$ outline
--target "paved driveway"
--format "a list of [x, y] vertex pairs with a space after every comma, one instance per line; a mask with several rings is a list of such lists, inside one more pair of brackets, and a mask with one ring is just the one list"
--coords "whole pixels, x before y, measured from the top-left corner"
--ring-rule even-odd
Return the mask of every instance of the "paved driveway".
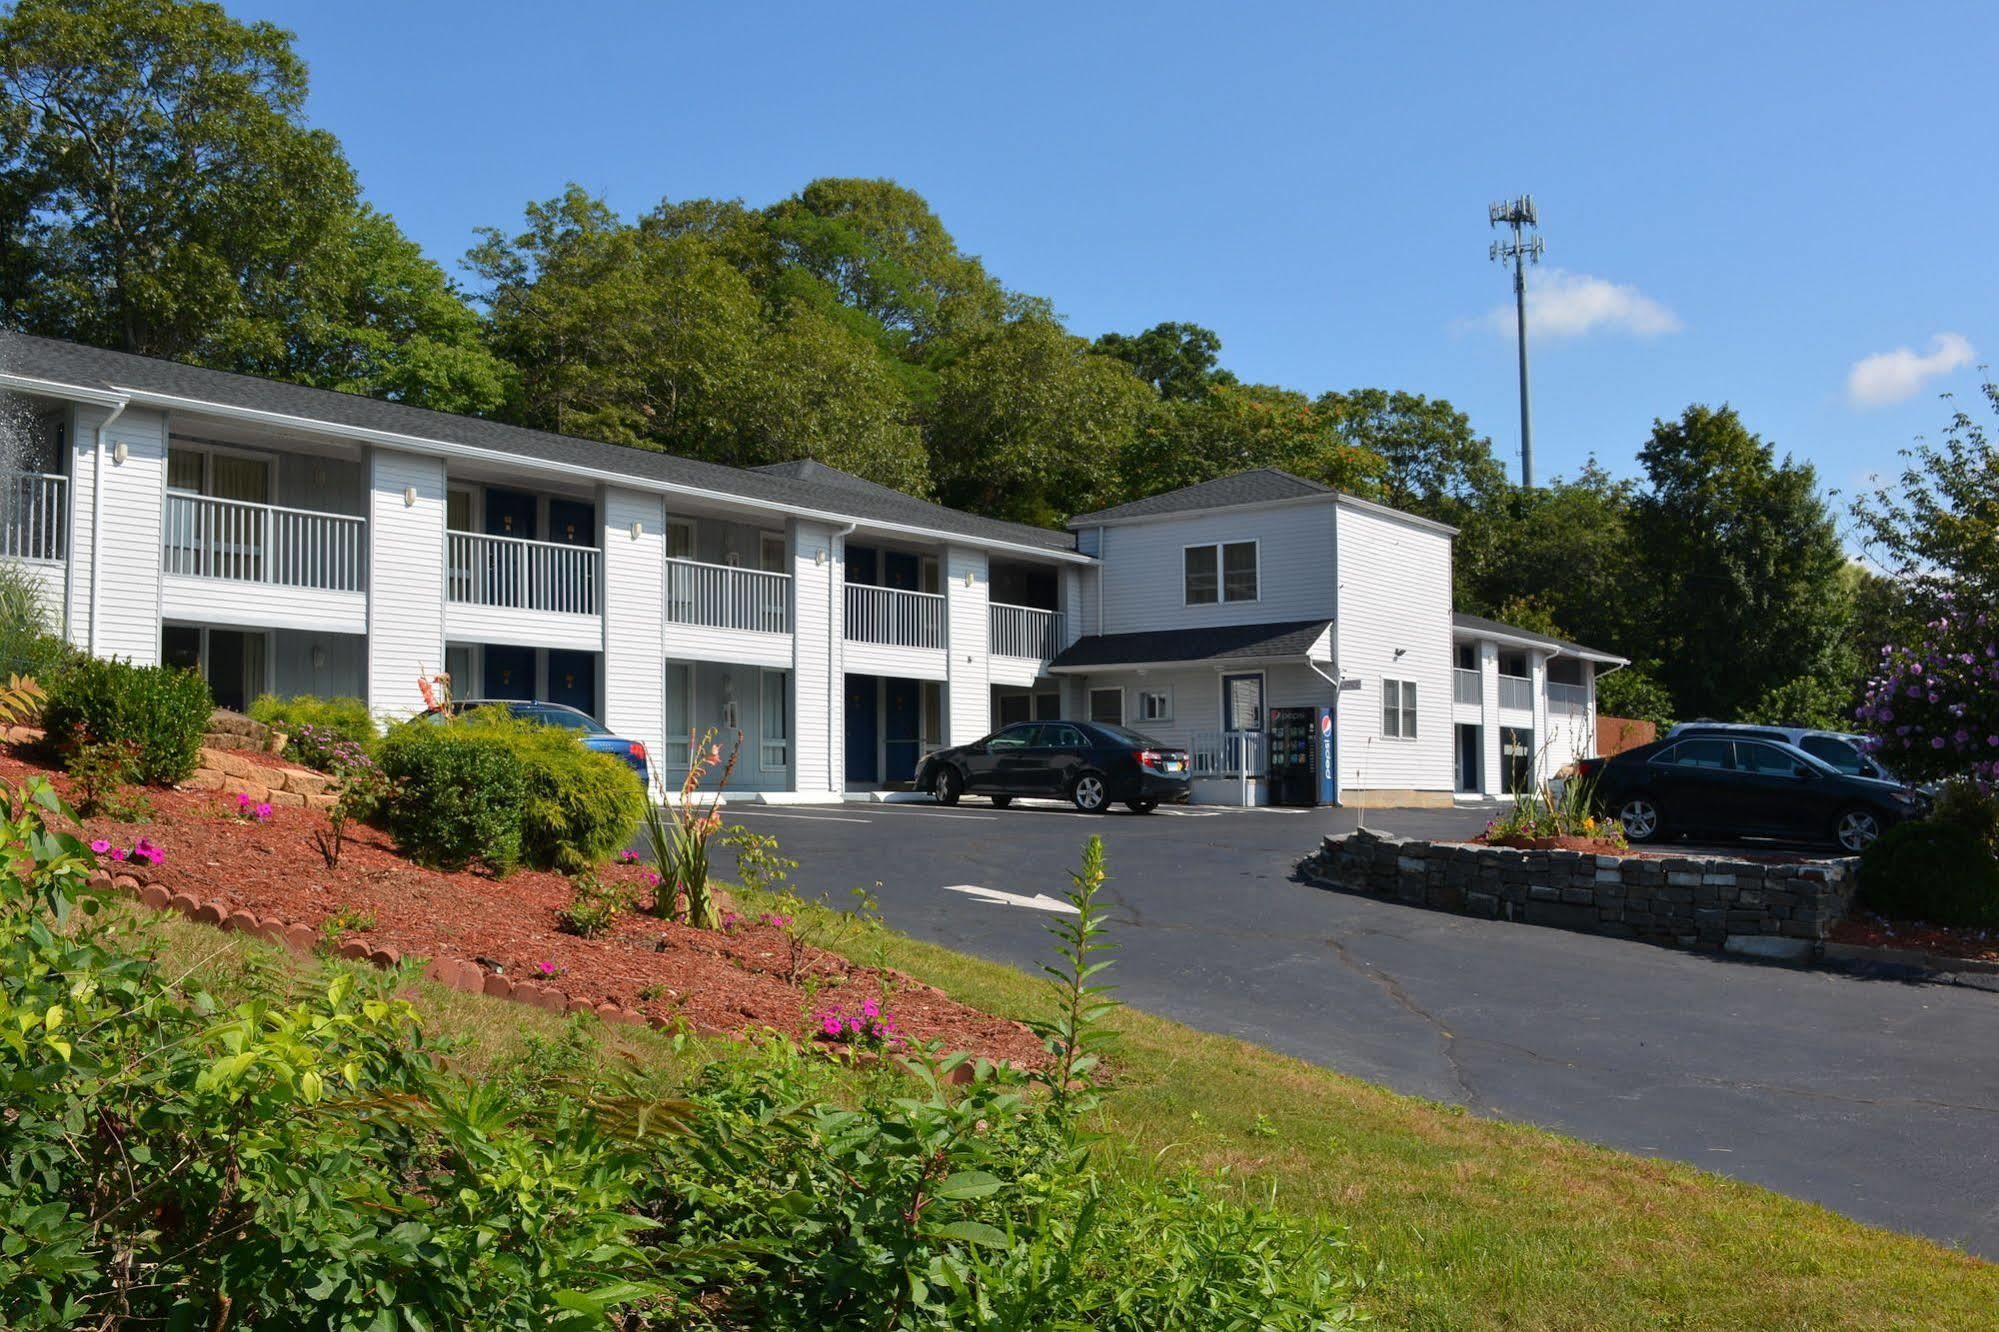
[[[775, 835], [802, 864], [799, 884], [843, 903], [851, 886], [879, 881], [883, 915], [904, 932], [1024, 968], [1048, 957], [1043, 913], [948, 891], [948, 884], [1059, 895], [1088, 833], [1105, 837], [1119, 954], [1115, 977], [1127, 1002], [1207, 1030], [1236, 1035], [1403, 1091], [1557, 1129], [1631, 1151], [1679, 1159], [1818, 1202], [1868, 1222], [1921, 1233], [1999, 1258], [1999, 996], [1981, 991], [1866, 979], [1436, 913], [1319, 889], [1295, 881], [1293, 865], [1327, 832], [1352, 828], [1352, 811], [1203, 810], [1089, 817], [1053, 807], [998, 810], [972, 799], [951, 810], [916, 804], [730, 809], [730, 817]], [[1413, 837], [1474, 831], [1487, 811], [1380, 811], [1368, 823]]]

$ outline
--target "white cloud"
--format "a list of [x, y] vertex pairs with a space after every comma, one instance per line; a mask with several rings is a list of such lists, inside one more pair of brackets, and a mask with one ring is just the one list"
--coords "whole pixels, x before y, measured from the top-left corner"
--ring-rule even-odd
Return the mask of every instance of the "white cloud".
[[[1576, 337], [1599, 331], [1621, 332], [1644, 338], [1680, 331], [1683, 326], [1676, 313], [1631, 285], [1556, 268], [1528, 272], [1527, 313], [1530, 339]], [[1512, 337], [1515, 331], [1515, 312], [1512, 303], [1495, 307], [1473, 324]]]
[[1917, 393], [1927, 380], [1973, 363], [1974, 351], [1968, 340], [1959, 334], [1946, 332], [1933, 336], [1928, 354], [1920, 354], [1907, 346], [1866, 357], [1851, 366], [1847, 380], [1847, 394], [1852, 405], [1864, 408], [1884, 406], [1905, 400]]

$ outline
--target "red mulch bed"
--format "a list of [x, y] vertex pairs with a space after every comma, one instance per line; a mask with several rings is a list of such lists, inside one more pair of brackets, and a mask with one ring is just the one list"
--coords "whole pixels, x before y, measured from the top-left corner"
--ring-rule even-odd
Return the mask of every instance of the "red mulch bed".
[[[509, 979], [549, 984], [569, 994], [661, 1018], [681, 1017], [695, 1027], [737, 1032], [771, 1028], [808, 1040], [817, 1030], [816, 1013], [835, 1007], [856, 1013], [864, 999], [878, 999], [904, 1039], [1031, 1067], [1041, 1061], [1040, 1044], [1021, 1024], [972, 1009], [919, 982], [812, 949], [803, 969], [819, 984], [815, 1000], [787, 980], [789, 936], [777, 927], [742, 920], [727, 932], [701, 930], [634, 911], [622, 914], [609, 932], [589, 941], [556, 930], [556, 914], [572, 898], [568, 882], [559, 874], [521, 869], [499, 880], [475, 871], [445, 872], [418, 867], [397, 853], [386, 833], [373, 827], [351, 828], [338, 870], [328, 870], [312, 836], [329, 825], [322, 812], [286, 807], [263, 825], [238, 818], [233, 796], [175, 788], [146, 790], [154, 817], [141, 825], [91, 818], [86, 832], [128, 847], [141, 835], [165, 849], [164, 861], [143, 876], [172, 890], [315, 928], [342, 911], [373, 913], [373, 929], [346, 937], [424, 957], [452, 956], [498, 966]], [[67, 797], [70, 780], [18, 746], [0, 753], [0, 778], [47, 774]], [[640, 885], [641, 866], [612, 866], [599, 872], [604, 882], [630, 884], [638, 901], [650, 896]]]
[[1863, 946], [1910, 949], [1952, 957], [1999, 962], [1999, 931], [1930, 925], [1920, 922], [1892, 921], [1869, 913], [1835, 923], [1828, 936], [1832, 941]]

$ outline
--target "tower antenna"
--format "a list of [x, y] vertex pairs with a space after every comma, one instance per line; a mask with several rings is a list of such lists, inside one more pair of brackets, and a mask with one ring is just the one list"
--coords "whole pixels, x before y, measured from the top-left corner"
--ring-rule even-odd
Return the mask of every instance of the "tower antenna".
[[1492, 227], [1510, 227], [1511, 239], [1492, 242], [1489, 253], [1491, 260], [1503, 263], [1511, 260], [1516, 301], [1520, 416], [1521, 484], [1524, 490], [1533, 488], [1533, 477], [1526, 317], [1525, 312], [1525, 265], [1539, 263], [1544, 253], [1544, 242], [1538, 234], [1527, 234], [1538, 230], [1538, 218], [1532, 195], [1524, 195], [1515, 200], [1490, 204], [1488, 221]]

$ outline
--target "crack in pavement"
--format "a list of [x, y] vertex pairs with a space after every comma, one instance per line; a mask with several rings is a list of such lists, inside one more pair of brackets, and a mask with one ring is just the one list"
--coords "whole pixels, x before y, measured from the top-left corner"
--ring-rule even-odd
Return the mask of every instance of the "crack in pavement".
[[1438, 1034], [1440, 1053], [1449, 1069], [1467, 1108], [1480, 1108], [1484, 1101], [1471, 1085], [1467, 1073], [1459, 1061], [1455, 1048], [1457, 1037], [1441, 1020], [1417, 1003], [1392, 976], [1372, 964], [1356, 959], [1339, 938], [1330, 936], [1325, 940], [1340, 963], [1377, 986], [1399, 1007], [1429, 1025]]

